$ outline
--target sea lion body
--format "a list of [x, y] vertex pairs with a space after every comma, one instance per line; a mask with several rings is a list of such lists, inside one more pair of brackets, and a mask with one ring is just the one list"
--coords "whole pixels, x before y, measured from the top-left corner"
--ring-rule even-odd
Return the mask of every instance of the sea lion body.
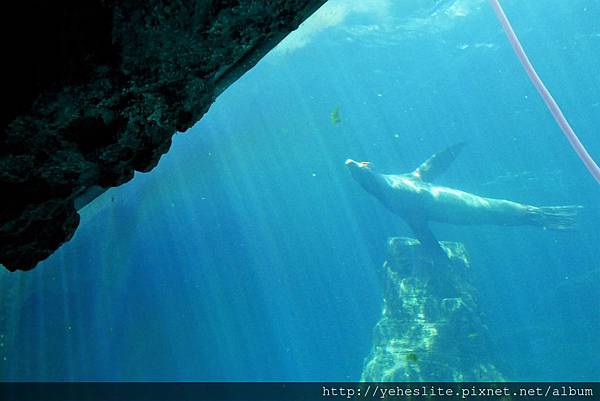
[[529, 224], [530, 206], [506, 200], [482, 197], [477, 195], [447, 187], [434, 185], [416, 178], [410, 174], [401, 175], [382, 175], [385, 184], [381, 189], [380, 193], [374, 194], [388, 209], [401, 216], [407, 218], [418, 216], [428, 221], [432, 221], [460, 225], [486, 224], [497, 225], [518, 225]]
[[462, 142], [432, 156], [414, 171], [410, 173], [396, 175], [375, 173], [369, 162], [356, 162], [349, 159], [346, 164], [355, 180], [368, 192], [376, 198], [387, 208], [404, 219], [421, 242], [440, 247], [428, 226], [429, 221], [461, 225], [492, 225], [509, 226], [528, 225], [541, 226], [548, 229], [563, 230], [571, 228], [581, 205], [538, 207], [501, 199], [487, 198], [452, 188], [435, 185], [431, 181], [446, 170], [464, 145]]

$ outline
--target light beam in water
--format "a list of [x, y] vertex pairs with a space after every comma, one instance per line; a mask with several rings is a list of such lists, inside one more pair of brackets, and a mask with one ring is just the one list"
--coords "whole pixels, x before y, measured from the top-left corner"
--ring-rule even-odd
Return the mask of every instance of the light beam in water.
[[528, 58], [505, 13], [497, 0], [489, 0], [515, 52], [526, 72], [536, 89], [543, 99], [555, 120], [586, 167], [600, 185], [600, 169], [591, 157], [564, 116], [560, 108], [538, 75]]

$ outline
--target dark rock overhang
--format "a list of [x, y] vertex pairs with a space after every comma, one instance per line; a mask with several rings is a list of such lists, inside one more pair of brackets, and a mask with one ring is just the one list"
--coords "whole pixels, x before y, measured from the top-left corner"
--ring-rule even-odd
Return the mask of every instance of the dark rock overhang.
[[5, 102], [0, 140], [0, 261], [10, 271], [31, 269], [71, 238], [79, 223], [77, 209], [107, 188], [120, 185], [130, 180], [135, 171], [147, 172], [156, 166], [162, 154], [168, 152], [174, 132], [187, 130], [203, 116], [218, 95], [320, 6], [326, 0], [181, 0], [177, 1], [141, 0], [98, 0], [49, 2], [30, 0], [19, 2], [11, 11], [4, 10], [5, 64]]

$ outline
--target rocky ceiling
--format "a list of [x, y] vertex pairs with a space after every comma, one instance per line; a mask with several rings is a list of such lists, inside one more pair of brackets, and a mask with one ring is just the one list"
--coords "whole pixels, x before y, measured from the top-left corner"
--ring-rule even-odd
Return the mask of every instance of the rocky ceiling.
[[147, 172], [156, 166], [161, 156], [169, 150], [172, 135], [177, 131], [185, 131], [201, 118], [218, 95], [320, 6], [326, 0], [186, 0], [170, 1], [148, 0], [89, 0], [77, 2], [28, 0], [3, 11], [5, 102], [0, 140], [0, 263], [10, 270], [30, 270], [72, 237], [79, 223], [77, 208], [107, 188], [122, 185], [131, 179], [135, 171]]

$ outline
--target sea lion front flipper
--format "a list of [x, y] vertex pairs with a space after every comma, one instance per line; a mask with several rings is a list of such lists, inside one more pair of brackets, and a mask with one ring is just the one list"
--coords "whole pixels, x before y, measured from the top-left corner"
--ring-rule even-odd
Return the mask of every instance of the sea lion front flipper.
[[465, 142], [461, 142], [447, 148], [444, 150], [436, 153], [419, 166], [412, 174], [417, 177], [422, 179], [424, 181], [430, 182], [438, 176], [445, 172], [458, 155], [466, 143]]
[[426, 221], [407, 221], [408, 224], [413, 232], [415, 236], [420, 242], [427, 253], [436, 261], [447, 262], [448, 258], [445, 252], [429, 227]]

